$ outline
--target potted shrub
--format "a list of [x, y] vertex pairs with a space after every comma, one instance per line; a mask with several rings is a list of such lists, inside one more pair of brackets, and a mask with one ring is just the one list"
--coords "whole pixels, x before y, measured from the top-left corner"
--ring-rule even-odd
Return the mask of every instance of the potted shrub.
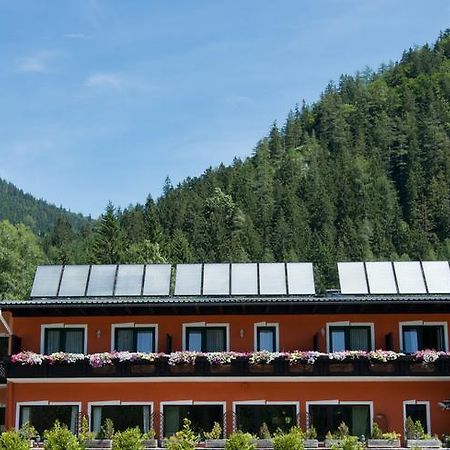
[[430, 434], [425, 433], [422, 424], [418, 419], [415, 423], [412, 418], [408, 417], [406, 421], [405, 428], [406, 442], [408, 448], [426, 447], [437, 448], [442, 447], [442, 442], [437, 438], [432, 438]]
[[334, 446], [341, 447], [341, 443], [345, 437], [349, 436], [349, 431], [348, 426], [344, 423], [346, 422], [341, 422], [341, 423], [338, 428], [338, 429], [335, 433], [331, 433], [329, 430], [325, 438], [325, 447], [332, 447]]
[[0, 435], [0, 450], [29, 450], [31, 446], [30, 444], [30, 440], [18, 431], [11, 430], [4, 432]]
[[81, 447], [76, 436], [64, 425], [62, 427], [59, 421], [56, 421], [54, 425], [51, 429], [44, 432], [44, 450], [81, 450]]
[[116, 432], [113, 437], [112, 442], [112, 450], [144, 450], [143, 441], [143, 437], [139, 428], [135, 427], [136, 428], [131, 428], [121, 432]]
[[242, 432], [243, 431], [238, 431], [231, 434], [227, 440], [225, 446], [225, 450], [255, 450], [256, 446], [253, 442], [253, 437], [251, 434]]
[[302, 430], [298, 427], [292, 427], [288, 433], [285, 433], [281, 431], [276, 432], [273, 438], [273, 450], [304, 450], [304, 436]]
[[252, 440], [254, 441], [251, 441], [255, 444], [256, 448], [271, 448], [273, 447], [273, 443], [272, 441], [270, 432], [266, 423], [264, 421], [261, 426], [258, 434], [258, 438]]
[[363, 443], [359, 441], [357, 436], [353, 436], [348, 435], [341, 437], [339, 445], [335, 444], [331, 446], [332, 450], [361, 450], [365, 449]]
[[33, 448], [35, 440], [37, 438], [38, 434], [36, 430], [29, 422], [25, 422], [19, 430], [19, 434], [26, 440], [29, 442], [29, 446]]
[[389, 447], [393, 447], [397, 448], [400, 447], [400, 434], [395, 432], [383, 433], [375, 421], [373, 424], [371, 436], [366, 443], [369, 448], [381, 447], [385, 448]]
[[95, 438], [95, 440], [90, 434], [85, 442], [86, 448], [112, 448], [112, 440], [115, 433], [113, 421], [107, 417], [102, 425], [100, 430]]
[[157, 446], [156, 432], [152, 427], [148, 432], [143, 435], [143, 444], [144, 448], [156, 448]]
[[304, 434], [304, 447], [309, 448], [317, 448], [318, 446], [317, 433], [316, 429], [312, 426], [309, 426], [306, 430]]
[[198, 437], [191, 428], [191, 421], [185, 418], [183, 421], [183, 428], [168, 439], [165, 440], [165, 447], [169, 450], [194, 450], [199, 441]]
[[205, 444], [206, 448], [224, 448], [225, 446], [226, 441], [225, 439], [221, 439], [222, 437], [222, 428], [219, 423], [215, 422], [214, 421], [214, 426], [210, 432], [205, 432], [204, 434], [206, 441], [205, 439]]

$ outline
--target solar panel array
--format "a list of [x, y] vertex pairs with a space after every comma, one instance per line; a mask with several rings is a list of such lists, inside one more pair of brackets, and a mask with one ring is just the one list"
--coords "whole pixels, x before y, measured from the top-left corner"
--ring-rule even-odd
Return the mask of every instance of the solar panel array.
[[450, 294], [450, 267], [448, 261], [429, 261], [425, 262], [415, 261], [408, 261], [394, 262], [383, 261], [379, 262], [342, 262], [338, 263], [339, 280], [342, 294], [371, 294], [375, 295], [392, 294]]

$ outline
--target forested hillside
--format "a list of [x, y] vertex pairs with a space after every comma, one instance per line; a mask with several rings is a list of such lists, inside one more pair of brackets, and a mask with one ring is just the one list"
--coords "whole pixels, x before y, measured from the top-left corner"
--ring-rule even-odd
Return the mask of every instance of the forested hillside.
[[50, 231], [55, 225], [58, 218], [65, 217], [72, 225], [75, 229], [79, 229], [87, 223], [88, 219], [79, 214], [75, 214], [68, 211], [61, 207], [59, 208], [41, 199], [37, 199], [30, 194], [25, 193], [13, 184], [0, 178], [0, 221], [6, 219], [14, 224], [21, 223], [26, 225], [32, 229], [35, 233], [41, 235]]
[[312, 261], [316, 263], [316, 279], [322, 289], [337, 286], [334, 262], [342, 260], [407, 259], [450, 259], [450, 32], [444, 32], [435, 44], [405, 51], [399, 62], [383, 66], [376, 72], [342, 76], [337, 83], [330, 83], [316, 103], [300, 105], [290, 112], [285, 123], [272, 126], [268, 135], [258, 142], [251, 156], [244, 160], [236, 159], [232, 165], [209, 169], [199, 178], [189, 178], [174, 188], [167, 179], [162, 197], [154, 201], [149, 197], [144, 205], [131, 206], [122, 211], [110, 204], [93, 230], [76, 231], [67, 220], [59, 220], [54, 229], [40, 242], [50, 261], [71, 262], [125, 263], [161, 261], [179, 262], [242, 261]]

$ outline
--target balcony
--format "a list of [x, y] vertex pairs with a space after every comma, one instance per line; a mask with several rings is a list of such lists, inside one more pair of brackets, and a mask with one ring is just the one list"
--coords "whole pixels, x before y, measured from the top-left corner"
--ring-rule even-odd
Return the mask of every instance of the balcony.
[[175, 363], [171, 355], [157, 355], [153, 361], [141, 359], [128, 360], [108, 359], [93, 366], [92, 359], [88, 357], [72, 362], [61, 361], [57, 362], [44, 359], [39, 363], [21, 363], [4, 360], [0, 369], [5, 371], [7, 378], [76, 378], [121, 377], [125, 378], [138, 377], [266, 377], [274, 376], [281, 377], [339, 377], [402, 376], [413, 377], [448, 376], [450, 372], [450, 354], [445, 354], [433, 361], [419, 360], [415, 355], [398, 355], [395, 359], [384, 361], [371, 359], [367, 357], [342, 357], [338, 359], [327, 354], [316, 354], [313, 360], [294, 360], [284, 352], [270, 360], [262, 358], [253, 358], [251, 354], [235, 354], [231, 360], [226, 361], [226, 358], [219, 363], [212, 363], [207, 354], [198, 354], [184, 362], [180, 357]]

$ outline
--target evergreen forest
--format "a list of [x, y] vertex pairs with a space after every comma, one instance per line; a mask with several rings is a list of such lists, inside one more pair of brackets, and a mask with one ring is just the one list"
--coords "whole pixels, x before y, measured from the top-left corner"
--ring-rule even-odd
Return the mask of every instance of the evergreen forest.
[[[4, 223], [3, 233], [24, 234], [35, 243], [32, 264], [43, 261], [59, 263], [106, 263], [264, 261], [313, 261], [316, 265], [316, 281], [321, 290], [337, 287], [336, 261], [355, 260], [450, 259], [450, 30], [442, 33], [434, 44], [406, 50], [398, 62], [383, 65], [377, 70], [342, 76], [338, 81], [327, 86], [318, 101], [312, 104], [299, 104], [289, 112], [284, 123], [272, 125], [267, 135], [257, 143], [251, 155], [244, 160], [236, 158], [231, 165], [209, 168], [199, 177], [187, 179], [175, 186], [166, 178], [161, 197], [121, 209], [109, 203], [98, 221], [76, 220], [64, 211], [55, 218], [48, 216], [45, 221], [53, 220], [51, 227], [43, 233], [44, 226], [25, 220], [28, 213], [16, 211], [13, 202], [2, 216], [15, 223], [24, 222], [40, 233], [36, 237], [30, 230]], [[19, 299], [29, 287], [30, 279], [21, 278], [22, 288], [15, 287], [7, 268], [11, 266], [7, 251], [0, 255], [0, 296]], [[20, 259], [23, 255], [13, 249], [11, 258]], [[8, 193], [3, 189], [0, 193], [2, 205]], [[0, 246], [5, 239], [0, 228]]]

